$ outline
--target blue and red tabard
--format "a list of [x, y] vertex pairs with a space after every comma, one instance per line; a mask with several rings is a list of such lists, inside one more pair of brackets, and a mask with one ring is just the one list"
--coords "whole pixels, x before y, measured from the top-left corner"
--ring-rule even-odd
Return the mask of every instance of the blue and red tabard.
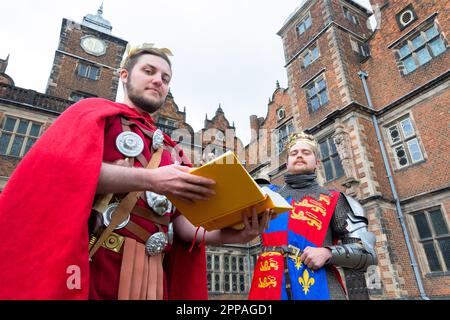
[[[265, 251], [260, 255], [256, 264], [249, 299], [254, 300], [287, 300], [285, 263], [288, 262], [288, 273], [291, 287], [292, 299], [301, 300], [329, 300], [329, 293], [325, 267], [314, 271], [300, 262], [301, 253], [297, 256], [290, 255], [287, 259], [280, 251]], [[319, 200], [309, 197], [304, 197], [298, 203], [290, 197], [286, 199], [295, 207], [290, 211], [283, 213], [270, 222], [270, 226], [262, 236], [264, 247], [281, 247], [294, 246], [302, 251], [307, 247], [321, 247], [327, 234], [327, 230], [339, 198], [340, 192], [330, 191], [331, 196], [322, 194]]]

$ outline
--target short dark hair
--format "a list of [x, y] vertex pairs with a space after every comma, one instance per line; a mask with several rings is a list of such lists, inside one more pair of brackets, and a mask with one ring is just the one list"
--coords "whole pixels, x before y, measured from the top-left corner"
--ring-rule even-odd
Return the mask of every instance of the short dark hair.
[[157, 56], [163, 59], [168, 63], [170, 68], [172, 68], [171, 62], [166, 53], [165, 54], [162, 50], [155, 48], [141, 48], [143, 49], [138, 49], [137, 51], [129, 53], [127, 58], [126, 58], [122, 64], [122, 68], [126, 69], [130, 74], [132, 69], [133, 69], [137, 62], [140, 57], [147, 54]]

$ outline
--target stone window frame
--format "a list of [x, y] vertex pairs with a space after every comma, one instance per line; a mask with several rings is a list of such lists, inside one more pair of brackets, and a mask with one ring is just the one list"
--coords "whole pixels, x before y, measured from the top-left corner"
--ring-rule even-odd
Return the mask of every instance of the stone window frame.
[[209, 292], [212, 292], [213, 285], [212, 278], [213, 275], [212, 270], [212, 265], [213, 255], [210, 254], [206, 254], [206, 261], [207, 279], [207, 287]]
[[[280, 155], [284, 150], [285, 144], [290, 134], [295, 132], [295, 127], [294, 122], [292, 117], [286, 121], [275, 129], [276, 135], [276, 155]], [[284, 134], [280, 139], [280, 132], [281, 128], [286, 130], [286, 134]]]
[[[303, 54], [302, 52], [301, 61], [301, 65], [302, 69], [306, 69], [307, 68], [313, 63], [320, 58], [321, 54], [320, 55], [320, 50], [319, 46], [318, 41], [316, 41], [307, 48]], [[305, 60], [307, 56], [311, 56], [311, 59], [309, 63], [307, 64], [305, 64]], [[313, 53], [315, 48], [316, 49], [317, 55], [314, 59]]]
[[[73, 91], [70, 95], [69, 100], [76, 102], [77, 102], [84, 99], [89, 98], [97, 97], [97, 96], [92, 94], [80, 91]], [[74, 96], [78, 96], [79, 98], [80, 99], [75, 99]]]
[[[319, 140], [320, 142], [330, 137], [334, 137], [336, 130], [334, 126], [328, 126], [315, 133], [314, 135], [314, 139], [319, 145], [319, 156], [321, 157], [320, 147]], [[322, 163], [321, 163], [317, 171], [317, 179], [320, 185], [328, 183], [326, 180], [325, 171]], [[342, 160], [341, 163], [342, 165]]]
[[343, 14], [345, 19], [349, 21], [353, 24], [359, 26], [361, 25], [358, 17], [354, 10], [349, 8], [348, 6], [342, 5]]
[[285, 120], [286, 118], [286, 110], [284, 106], [280, 106], [276, 109], [276, 113], [277, 123], [279, 123]]
[[[207, 253], [206, 256], [207, 264], [206, 262], [207, 268], [207, 279], [208, 291], [211, 293], [222, 293], [223, 289], [222, 288], [223, 279], [222, 278], [222, 263], [221, 254], [217, 252], [212, 253]], [[217, 260], [217, 265], [215, 264]]]
[[[395, 165], [394, 170], [401, 170], [426, 161], [425, 151], [420, 140], [418, 132], [413, 118], [409, 112], [407, 114], [400, 116], [383, 126], [388, 142], [391, 155], [394, 160]], [[420, 153], [420, 159], [413, 159], [413, 152], [411, 149], [412, 141], [416, 141], [416, 145], [419, 149]], [[400, 162], [404, 156], [397, 154], [402, 148], [405, 153], [407, 163], [403, 165]], [[408, 119], [411, 128], [409, 133], [405, 132], [405, 123]], [[397, 135], [394, 131], [396, 127]], [[395, 136], [398, 135], [398, 138]]]
[[[305, 95], [307, 102], [308, 113], [312, 113], [317, 112], [320, 108], [324, 106], [330, 102], [330, 97], [328, 91], [328, 87], [326, 78], [325, 74], [321, 72], [318, 76], [307, 82], [303, 87], [305, 91]], [[315, 97], [317, 97], [319, 102], [319, 105], [315, 110], [311, 102]], [[322, 102], [322, 98], [321, 94], [324, 90], [327, 100], [326, 102]], [[315, 94], [310, 96], [310, 90], [314, 87], [316, 91], [316, 93]], [[319, 82], [323, 81], [326, 85], [322, 88], [319, 87]]]
[[[420, 265], [424, 274], [442, 274], [450, 272], [450, 256], [445, 257], [444, 252], [448, 254], [448, 250], [443, 250], [442, 247], [441, 241], [446, 241], [447, 246], [450, 240], [450, 223], [448, 220], [447, 215], [442, 205], [437, 205], [414, 211], [408, 214], [408, 221], [409, 221], [413, 232], [416, 251], [417, 251]], [[436, 230], [436, 226], [431, 217], [432, 213], [439, 212], [439, 216], [447, 232], [443, 234], [437, 234]], [[428, 250], [433, 250], [436, 261], [438, 264], [439, 270], [431, 270], [430, 258], [425, 248], [425, 244], [431, 245]], [[424, 222], [426, 223], [427, 230], [419, 231], [418, 224], [416, 218], [420, 215], [425, 218]], [[421, 232], [429, 232], [429, 234], [422, 238]]]
[[[323, 137], [318, 140], [319, 149], [321, 165], [322, 166], [324, 182], [327, 183], [331, 182], [345, 176], [345, 172], [335, 143], [332, 135], [328, 135]], [[325, 162], [330, 161], [332, 171], [332, 175], [331, 180], [327, 178], [325, 167]], [[325, 141], [327, 143], [328, 155], [325, 159], [323, 156], [322, 146]], [[338, 175], [338, 171], [336, 167], [336, 162], [335, 164], [336, 158], [341, 171], [341, 175]], [[333, 149], [332, 145], [334, 147], [334, 151]]]
[[[409, 5], [408, 5], [404, 8], [398, 13], [396, 15], [396, 20], [400, 30], [401, 31], [405, 29], [418, 19], [417, 13], [416, 12], [411, 2]], [[402, 16], [407, 13], [409, 13], [413, 16], [410, 17], [412, 18], [408, 23], [404, 24], [402, 24], [401, 19]]]
[[[172, 135], [173, 131], [178, 129], [177, 122], [177, 120], [167, 117], [159, 115], [157, 120], [155, 123], [155, 125], [165, 133], [170, 136]], [[172, 121], [172, 125], [168, 123]], [[163, 122], [160, 121], [162, 120]]]
[[[82, 62], [83, 61], [78, 61], [78, 63], [76, 69], [76, 75], [80, 77], [95, 81], [99, 80], [101, 71], [101, 69], [99, 66], [95, 66], [94, 64]], [[81, 72], [81, 69], [83, 65], [86, 69], [86, 73], [85, 71], [83, 75]], [[95, 77], [91, 74], [92, 70], [97, 70]]]
[[[433, 20], [432, 22], [419, 25], [416, 29], [411, 31], [406, 39], [404, 39], [393, 48], [395, 57], [398, 63], [400, 72], [402, 76], [405, 76], [413, 73], [421, 67], [432, 61], [446, 52], [448, 48], [448, 42], [438, 24]], [[445, 49], [442, 51], [436, 54], [433, 50], [432, 44], [438, 42], [442, 43]], [[420, 57], [419, 52], [425, 52], [428, 56], [426, 61], [422, 62]], [[414, 69], [409, 70], [405, 61], [410, 61], [414, 63]], [[422, 42], [416, 45], [413, 41], [419, 38]], [[433, 28], [437, 31], [434, 33], [426, 33]]]
[[[297, 35], [300, 36], [301, 36], [312, 26], [313, 22], [313, 20], [310, 12], [308, 11], [302, 18], [298, 24], [296, 26]], [[304, 29], [301, 33], [300, 31], [300, 27], [303, 26]], [[307, 21], [309, 21], [309, 25], [307, 27]]]
[[[207, 265], [207, 270], [208, 292], [215, 294], [240, 294], [248, 292], [248, 285], [246, 282], [246, 271], [245, 264], [246, 256], [241, 254], [213, 252], [215, 253], [206, 253]], [[220, 262], [217, 269], [214, 265], [216, 258]], [[233, 257], [236, 263], [233, 265]]]
[[[349, 34], [351, 46], [353, 51], [357, 53], [361, 59], [364, 59], [370, 56], [370, 53], [367, 46], [365, 46], [364, 42], [363, 42], [359, 40], [355, 37]], [[358, 47], [356, 51], [355, 45]]]
[[[37, 121], [32, 119], [6, 114], [2, 118], [0, 124], [0, 145], [2, 141], [4, 136], [10, 135], [8, 143], [4, 152], [0, 153], [1, 155], [6, 156], [17, 158], [21, 158], [25, 156], [25, 155], [42, 134], [44, 129], [45, 123]], [[18, 154], [11, 154], [16, 139], [20, 139], [20, 138], [24, 139], [20, 143], [20, 149]], [[5, 130], [7, 123], [8, 119], [14, 119], [15, 122], [12, 130]], [[22, 122], [28, 122], [28, 123], [24, 132], [18, 132], [20, 125], [21, 127]], [[36, 135], [31, 135], [31, 131], [33, 128], [33, 124], [39, 127]], [[30, 145], [30, 140], [32, 142]]]
[[[246, 276], [245, 269], [245, 256], [238, 254], [231, 254], [227, 253], [223, 255], [224, 262], [223, 267], [223, 289], [224, 293], [229, 294], [235, 294], [246, 293], [247, 286], [245, 280]], [[227, 265], [227, 259], [228, 261], [228, 268]]]

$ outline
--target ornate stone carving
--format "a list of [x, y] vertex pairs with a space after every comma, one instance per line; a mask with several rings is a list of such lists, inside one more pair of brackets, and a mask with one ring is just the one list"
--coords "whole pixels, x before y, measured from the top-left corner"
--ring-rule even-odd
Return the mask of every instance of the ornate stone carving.
[[346, 194], [356, 197], [357, 195], [357, 185], [360, 183], [357, 179], [356, 171], [354, 165], [350, 136], [344, 125], [340, 122], [336, 122], [335, 127], [335, 132], [333, 138], [338, 154], [346, 176], [346, 179], [343, 184], [346, 188]]

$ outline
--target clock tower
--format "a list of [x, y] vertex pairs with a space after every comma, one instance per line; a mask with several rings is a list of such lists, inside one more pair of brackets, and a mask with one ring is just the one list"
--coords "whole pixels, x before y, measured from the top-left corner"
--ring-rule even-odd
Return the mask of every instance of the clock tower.
[[61, 98], [76, 101], [89, 97], [100, 97], [115, 101], [119, 80], [118, 70], [128, 42], [111, 34], [112, 28], [110, 22], [103, 18], [103, 3], [95, 15], [89, 14], [84, 17], [81, 24], [64, 18], [62, 22], [60, 37], [46, 91], [47, 94]]

